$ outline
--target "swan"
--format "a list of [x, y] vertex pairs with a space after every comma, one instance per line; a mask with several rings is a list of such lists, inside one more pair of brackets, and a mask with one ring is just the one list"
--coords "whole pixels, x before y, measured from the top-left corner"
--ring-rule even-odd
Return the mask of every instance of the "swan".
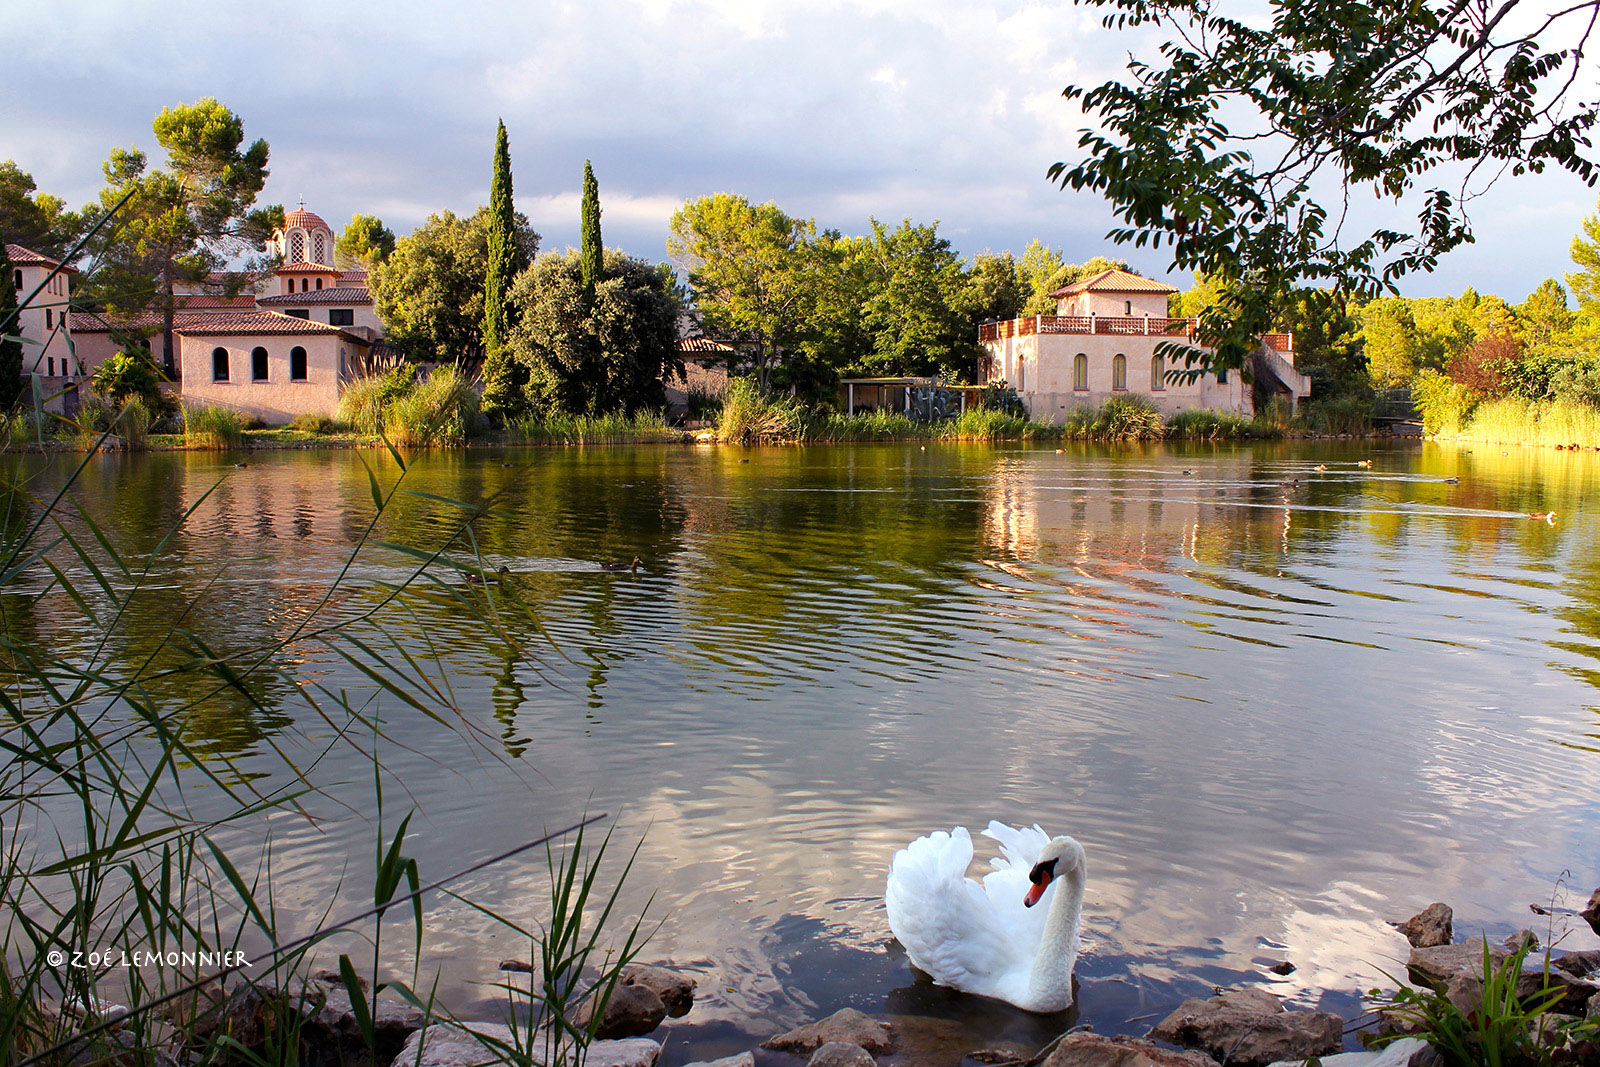
[[[937, 984], [1003, 1000], [1029, 1012], [1050, 1013], [1073, 1006], [1072, 978], [1079, 949], [1079, 931], [1086, 873], [1084, 849], [1069, 836], [1050, 837], [1038, 826], [1017, 829], [992, 820], [982, 834], [999, 842], [1002, 855], [989, 861], [993, 870], [979, 883], [965, 875], [973, 856], [973, 841], [964, 826], [923, 836], [895, 854], [888, 877], [885, 899], [890, 928], [915, 966], [931, 975]], [[1043, 899], [1047, 907], [1034, 909]]]

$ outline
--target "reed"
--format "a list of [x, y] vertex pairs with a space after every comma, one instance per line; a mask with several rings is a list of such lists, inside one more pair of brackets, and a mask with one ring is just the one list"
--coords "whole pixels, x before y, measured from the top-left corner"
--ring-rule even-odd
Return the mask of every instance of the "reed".
[[1502, 444], [1600, 446], [1600, 409], [1569, 400], [1533, 401], [1516, 398], [1505, 398], [1480, 404], [1457, 434], [1463, 439]]
[[185, 445], [190, 448], [212, 450], [226, 450], [238, 448], [243, 443], [244, 423], [239, 413], [222, 407], [210, 405], [185, 406], [183, 413], [183, 433]]
[[717, 424], [717, 438], [732, 443], [792, 442], [804, 439], [806, 416], [803, 408], [794, 398], [763, 395], [753, 380], [741, 378], [730, 383]]
[[438, 367], [426, 380], [414, 383], [404, 395], [390, 401], [382, 417], [383, 431], [396, 446], [411, 448], [461, 445], [474, 429], [479, 418], [479, 398], [470, 381], [453, 364]]
[[683, 440], [683, 432], [667, 424], [659, 412], [642, 411], [631, 415], [616, 413], [592, 416], [557, 413], [523, 418], [507, 426], [507, 441], [514, 443], [549, 445], [583, 445], [669, 442]]

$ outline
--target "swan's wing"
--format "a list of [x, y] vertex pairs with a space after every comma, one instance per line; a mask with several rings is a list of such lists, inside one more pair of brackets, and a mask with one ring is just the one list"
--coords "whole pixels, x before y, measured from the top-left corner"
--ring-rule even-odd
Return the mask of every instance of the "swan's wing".
[[1031, 909], [1024, 904], [1024, 899], [1031, 886], [1028, 876], [1050, 838], [1037, 824], [1030, 828], [1014, 828], [992, 820], [983, 833], [1000, 844], [1002, 856], [990, 859], [992, 871], [983, 877], [983, 886], [995, 918], [1008, 942], [1031, 959], [1041, 941], [1055, 887], [1048, 887], [1040, 901]]
[[889, 874], [885, 897], [890, 927], [907, 951], [912, 963], [946, 985], [980, 993], [991, 987], [996, 977], [1015, 969], [1020, 961], [1005, 926], [998, 921], [987, 892], [965, 874], [974, 852], [967, 830], [957, 827], [951, 834], [940, 831], [919, 839], [896, 854]]

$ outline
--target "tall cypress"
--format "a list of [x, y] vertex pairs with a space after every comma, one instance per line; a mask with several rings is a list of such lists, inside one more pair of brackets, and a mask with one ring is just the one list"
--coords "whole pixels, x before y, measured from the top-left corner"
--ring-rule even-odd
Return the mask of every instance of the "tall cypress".
[[525, 402], [525, 374], [517, 367], [506, 346], [511, 326], [509, 296], [516, 274], [526, 265], [516, 237], [512, 182], [507, 132], [502, 119], [498, 125], [490, 198], [490, 227], [487, 244], [487, 265], [484, 287], [485, 300], [483, 324], [485, 407], [510, 415], [519, 410]]
[[21, 343], [16, 339], [21, 333], [16, 294], [13, 284], [13, 268], [3, 240], [0, 240], [0, 411], [10, 410], [22, 393], [23, 352]]
[[599, 203], [598, 188], [590, 162], [586, 160], [584, 171], [584, 182], [582, 202], [581, 233], [582, 243], [580, 264], [582, 281], [586, 305], [592, 307], [596, 289], [603, 267], [603, 248], [600, 224], [601, 211]]

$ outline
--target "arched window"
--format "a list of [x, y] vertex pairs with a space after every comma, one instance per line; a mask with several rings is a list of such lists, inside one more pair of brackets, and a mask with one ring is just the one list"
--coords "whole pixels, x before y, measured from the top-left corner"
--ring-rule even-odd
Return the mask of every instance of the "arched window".
[[296, 346], [291, 349], [290, 356], [290, 381], [307, 381], [307, 353], [303, 347]]
[[252, 381], [268, 381], [268, 353], [266, 348], [257, 346], [253, 349], [251, 355]]
[[1150, 388], [1155, 391], [1164, 389], [1164, 360], [1162, 356], [1156, 355], [1151, 358], [1151, 383]]
[[317, 277], [315, 284], [315, 288], [320, 291], [323, 287], [323, 280], [321, 277]]
[[229, 362], [227, 349], [223, 347], [215, 347], [212, 354], [213, 366], [213, 381], [229, 381]]
[[1073, 370], [1073, 389], [1078, 390], [1088, 390], [1088, 363], [1087, 354], [1079, 353], [1074, 357]]
[[313, 261], [320, 264], [327, 262], [325, 255], [325, 238], [323, 232], [317, 231], [313, 238]]
[[1125, 300], [1125, 316], [1132, 317], [1132, 309], [1131, 300]]
[[1126, 379], [1126, 367], [1127, 361], [1125, 355], [1120, 354], [1114, 355], [1112, 371], [1112, 389], [1117, 390], [1126, 390], [1127, 386]]
[[24, 287], [23, 273], [21, 269], [16, 269], [14, 272], [15, 288], [19, 290], [23, 289]]
[[296, 263], [304, 261], [305, 255], [304, 231], [298, 230], [291, 231], [289, 243], [289, 263]]

